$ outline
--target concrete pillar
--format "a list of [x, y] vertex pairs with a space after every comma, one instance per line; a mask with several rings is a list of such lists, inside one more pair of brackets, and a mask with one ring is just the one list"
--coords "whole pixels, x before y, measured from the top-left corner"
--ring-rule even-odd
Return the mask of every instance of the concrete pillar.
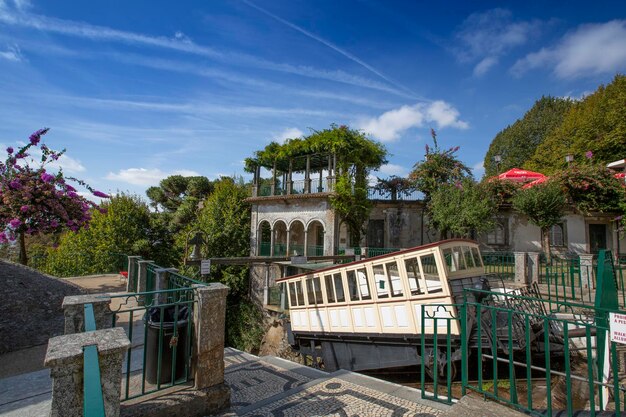
[[520, 284], [527, 285], [527, 269], [526, 252], [514, 252], [515, 262], [515, 283]]
[[44, 365], [49, 368], [52, 381], [51, 417], [78, 417], [83, 416], [84, 393], [83, 384], [84, 364], [83, 347], [93, 345], [97, 346], [100, 371], [100, 383], [102, 390], [105, 413], [106, 417], [118, 417], [120, 413], [120, 403], [122, 372], [122, 364], [125, 352], [130, 348], [131, 344], [123, 329], [119, 327], [84, 333], [78, 333], [54, 337], [49, 340]]
[[230, 288], [222, 284], [212, 283], [205, 286], [193, 285], [197, 293], [197, 306], [194, 311], [195, 338], [193, 360], [193, 367], [195, 386], [195, 390], [204, 390], [224, 383], [224, 354], [226, 297]]
[[111, 299], [109, 296], [98, 294], [92, 294], [88, 295], [66, 296], [63, 300], [62, 307], [64, 314], [65, 322], [64, 335], [84, 332], [84, 304], [92, 304], [96, 323], [96, 328], [99, 330], [112, 327], [111, 319], [112, 313], [109, 307]]
[[533, 282], [539, 283], [540, 271], [540, 252], [527, 252], [528, 260], [528, 265], [529, 283], [535, 283]]
[[[138, 266], [138, 272], [137, 276], [138, 281], [137, 286], [137, 292], [143, 292], [147, 291], [147, 265], [154, 262], [151, 260], [141, 260], [137, 262]], [[141, 302], [142, 302], [143, 297], [139, 297]]]
[[291, 252], [290, 229], [287, 229], [286, 232], [286, 256], [291, 256]]
[[[155, 291], [160, 291], [168, 289], [170, 273], [179, 271], [175, 268], [159, 268], [155, 270]], [[167, 295], [162, 293], [158, 295], [157, 300], [157, 304], [162, 304], [166, 303]]]
[[266, 265], [266, 269], [264, 282], [263, 291], [263, 306], [268, 305], [269, 301], [269, 284], [270, 268], [270, 264], [264, 264]]
[[127, 269], [128, 273], [127, 285], [126, 292], [137, 292], [137, 275], [138, 271], [137, 266], [138, 268], [137, 262], [142, 258], [139, 256], [128, 256], [128, 265]]
[[254, 168], [253, 178], [252, 197], [257, 197], [258, 195], [258, 191], [260, 180], [259, 176], [260, 172], [260, 167], [256, 166]]
[[303, 256], [308, 256], [308, 228], [304, 230], [304, 247]]
[[581, 282], [583, 287], [592, 289], [595, 288], [593, 268], [593, 254], [579, 254], [580, 264], [580, 276]]
[[273, 227], [271, 230], [270, 237], [270, 256], [274, 256], [275, 237], [275, 234], [276, 232]]

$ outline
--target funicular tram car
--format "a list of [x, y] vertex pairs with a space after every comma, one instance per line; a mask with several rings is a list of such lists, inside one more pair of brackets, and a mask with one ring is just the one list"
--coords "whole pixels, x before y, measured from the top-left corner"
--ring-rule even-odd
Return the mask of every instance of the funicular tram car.
[[[433, 353], [434, 320], [426, 320], [422, 329], [422, 305], [426, 305], [424, 310], [427, 317], [458, 317], [458, 310], [453, 306], [443, 307], [439, 305], [462, 303], [464, 288], [487, 290], [491, 288], [484, 269], [478, 245], [475, 241], [455, 239], [443, 241], [276, 280], [286, 284], [290, 309], [290, 326], [288, 335], [292, 346], [302, 354], [321, 359], [326, 371], [341, 369], [360, 371], [416, 365], [421, 363], [421, 337], [424, 332], [427, 347], [424, 351], [426, 370], [432, 375], [434, 357], [438, 362], [438, 370], [445, 373], [446, 351], [440, 347]], [[450, 320], [449, 336], [452, 340], [452, 361], [461, 360], [460, 321]], [[469, 347], [476, 345], [476, 318], [468, 315], [468, 339]], [[483, 332], [507, 338], [508, 322], [496, 317], [497, 332]], [[437, 320], [437, 339], [448, 337], [447, 320]], [[523, 341], [523, 332], [534, 330], [523, 328], [524, 322], [515, 325], [517, 331], [512, 334]], [[498, 303], [497, 297], [481, 300], [478, 294], [477, 301], [487, 303]], [[492, 325], [492, 316], [481, 319], [482, 323]], [[508, 340], [500, 340], [498, 346], [508, 346]], [[529, 340], [539, 339], [540, 334], [534, 334]], [[526, 348], [517, 343], [519, 349]]]

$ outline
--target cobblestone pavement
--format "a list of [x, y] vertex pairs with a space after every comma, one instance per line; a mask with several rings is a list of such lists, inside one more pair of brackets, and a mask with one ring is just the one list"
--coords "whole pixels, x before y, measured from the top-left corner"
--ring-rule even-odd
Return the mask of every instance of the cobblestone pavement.
[[312, 386], [296, 394], [250, 412], [243, 415], [245, 417], [273, 416], [277, 417], [302, 416], [335, 416], [339, 417], [356, 416], [370, 416], [374, 417], [391, 416], [435, 417], [440, 415], [441, 411], [428, 406], [393, 396], [342, 380], [338, 378], [332, 378]]

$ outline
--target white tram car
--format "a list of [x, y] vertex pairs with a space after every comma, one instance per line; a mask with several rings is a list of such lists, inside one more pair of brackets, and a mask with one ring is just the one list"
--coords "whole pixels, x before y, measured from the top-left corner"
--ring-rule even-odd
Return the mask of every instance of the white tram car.
[[[428, 346], [433, 346], [434, 334], [438, 339], [449, 337], [454, 341], [453, 360], [460, 360], [460, 324], [458, 320], [436, 320], [438, 329], [434, 329], [435, 318], [458, 318], [454, 303], [462, 303], [463, 288], [490, 289], [477, 242], [468, 240], [454, 239], [439, 242], [280, 279], [276, 283], [286, 283], [290, 313], [290, 342], [300, 353], [322, 359], [326, 371], [345, 369], [359, 371], [421, 364], [420, 351], [422, 333], [428, 336]], [[434, 355], [431, 348], [426, 363], [431, 368]], [[427, 319], [422, 329], [422, 305]], [[443, 362], [442, 353], [437, 351], [438, 360]], [[442, 304], [450, 305], [442, 308]]]

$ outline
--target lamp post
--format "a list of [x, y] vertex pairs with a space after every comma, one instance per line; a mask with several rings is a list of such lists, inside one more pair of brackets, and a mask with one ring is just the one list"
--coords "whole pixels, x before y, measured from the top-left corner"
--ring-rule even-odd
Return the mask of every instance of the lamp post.
[[[205, 233], [201, 231], [196, 231], [189, 232], [185, 250], [185, 256], [184, 263], [194, 263], [198, 262], [202, 260], [202, 246], [206, 244]], [[189, 253], [189, 249], [191, 246], [191, 253]]]
[[497, 173], [499, 174], [499, 167], [502, 160], [502, 156], [498, 154], [494, 156], [494, 160], [496, 164]]

